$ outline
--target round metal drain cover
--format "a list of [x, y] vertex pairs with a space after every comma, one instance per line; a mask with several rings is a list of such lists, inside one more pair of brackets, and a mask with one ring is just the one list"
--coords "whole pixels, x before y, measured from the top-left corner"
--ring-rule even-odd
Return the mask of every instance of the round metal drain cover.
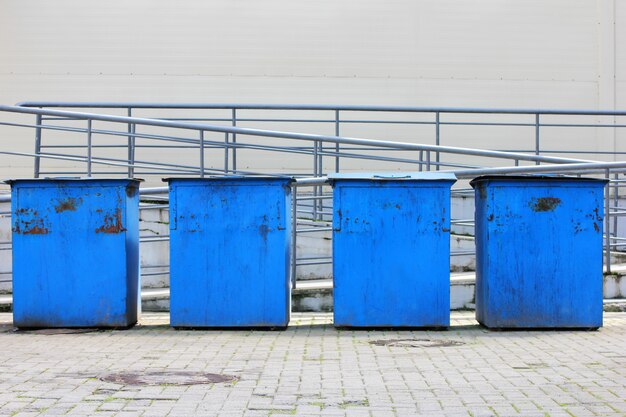
[[96, 332], [100, 332], [100, 329], [92, 328], [46, 328], [42, 329], [18, 329], [17, 332], [20, 333], [30, 334], [49, 335], [74, 334], [91, 333]]
[[205, 384], [224, 383], [234, 381], [238, 378], [231, 375], [197, 372], [172, 371], [157, 371], [153, 372], [133, 373], [115, 373], [106, 375], [98, 378], [103, 381], [124, 385], [148, 385], [152, 386], [165, 385], [196, 385]]
[[377, 346], [406, 347], [417, 348], [446, 347], [463, 345], [466, 343], [462, 342], [453, 340], [431, 339], [387, 339], [385, 340], [379, 340], [371, 341], [370, 343]]

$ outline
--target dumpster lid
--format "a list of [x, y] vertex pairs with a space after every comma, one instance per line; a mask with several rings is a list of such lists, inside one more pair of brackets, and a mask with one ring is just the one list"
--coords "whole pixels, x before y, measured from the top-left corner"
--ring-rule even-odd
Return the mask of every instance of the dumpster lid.
[[122, 178], [100, 177], [45, 177], [43, 178], [22, 178], [10, 179], [2, 180], [1, 182], [9, 185], [20, 182], [69, 182], [108, 181], [131, 182], [135, 182], [139, 183], [144, 181], [144, 179], [136, 178]]
[[387, 181], [400, 181], [404, 180], [411, 181], [456, 181], [456, 177], [453, 173], [433, 172], [365, 172], [361, 173], [339, 173], [329, 174], [328, 177], [331, 183], [337, 180], [345, 181], [354, 180]]
[[261, 175], [257, 176], [247, 175], [214, 175], [216, 176], [194, 177], [170, 177], [162, 178], [162, 182], [179, 181], [209, 181], [248, 180], [281, 180], [290, 183], [296, 180], [290, 176], [281, 176]]
[[587, 177], [565, 176], [537, 175], [486, 175], [477, 177], [470, 181], [470, 185], [474, 186], [479, 183], [489, 181], [534, 181], [541, 182], [545, 181], [568, 182], [593, 182], [606, 184], [609, 180]]

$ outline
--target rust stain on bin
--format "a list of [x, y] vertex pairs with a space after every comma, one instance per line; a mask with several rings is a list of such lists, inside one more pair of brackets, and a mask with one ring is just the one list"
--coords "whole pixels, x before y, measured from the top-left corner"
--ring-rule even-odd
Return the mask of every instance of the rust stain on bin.
[[262, 237], [264, 241], [267, 241], [267, 237], [269, 232], [270, 232], [270, 228], [265, 224], [261, 224], [263, 225], [259, 226], [259, 232]]
[[15, 217], [15, 224], [12, 230], [15, 234], [30, 235], [44, 235], [49, 233], [49, 229], [44, 225], [44, 218], [38, 216], [38, 212], [32, 209], [23, 208], [16, 210]]
[[104, 216], [104, 224], [95, 230], [97, 234], [98, 233], [115, 234], [120, 233], [127, 230], [123, 227], [122, 220], [122, 212], [120, 208], [117, 208], [114, 214], [108, 214]]
[[125, 190], [127, 196], [132, 198], [133, 197], [136, 195], [139, 187], [135, 184], [130, 184], [132, 185], [128, 185]]
[[478, 186], [479, 196], [482, 199], [486, 199], [487, 197], [487, 191], [485, 187], [483, 186]]
[[58, 204], [54, 207], [56, 213], [59, 213], [67, 211], [76, 211], [77, 207], [82, 203], [82, 199], [78, 199], [71, 197], [68, 198], [63, 200], [60, 200]]
[[36, 225], [35, 225], [30, 228], [25, 230], [24, 230], [22, 234], [27, 235], [44, 235], [49, 233], [48, 229], [42, 226]]
[[539, 198], [533, 198], [530, 203], [533, 211], [538, 212], [543, 212], [554, 211], [561, 203], [561, 199], [554, 197], [543, 197]]

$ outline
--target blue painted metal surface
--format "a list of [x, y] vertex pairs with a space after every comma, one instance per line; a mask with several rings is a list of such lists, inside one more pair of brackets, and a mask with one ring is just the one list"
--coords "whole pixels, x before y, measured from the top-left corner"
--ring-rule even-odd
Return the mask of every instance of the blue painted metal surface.
[[290, 178], [230, 177], [217, 177], [200, 179], [168, 179], [170, 190], [170, 278], [171, 296], [170, 305], [171, 325], [175, 327], [284, 327], [288, 325], [290, 314], [290, 289], [289, 266], [291, 218], [289, 209], [291, 202]]
[[138, 224], [139, 180], [119, 179], [43, 179], [39, 180], [8, 180], [12, 188], [13, 272], [14, 325], [24, 328], [63, 327], [127, 327], [136, 323], [139, 280], [139, 229]]
[[477, 259], [476, 304], [476, 319], [488, 328], [596, 328], [602, 326], [602, 263], [603, 191], [606, 180], [554, 177], [524, 177], [488, 176], [475, 179], [471, 183], [475, 190], [476, 208], [475, 212]]
[[449, 327], [450, 293], [450, 189], [455, 180], [454, 174], [401, 174], [371, 174], [368, 179], [361, 175], [339, 175], [329, 176], [334, 188], [333, 247], [334, 303], [334, 326], [363, 327]]

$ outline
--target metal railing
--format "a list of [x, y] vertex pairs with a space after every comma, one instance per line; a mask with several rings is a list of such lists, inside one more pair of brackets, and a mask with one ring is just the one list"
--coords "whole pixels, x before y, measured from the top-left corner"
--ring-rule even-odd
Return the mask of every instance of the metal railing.
[[[610, 271], [611, 251], [626, 247], [626, 238], [618, 236], [618, 220], [626, 211], [619, 206], [619, 190], [623, 185], [626, 162], [599, 162], [595, 158], [619, 159], [624, 153], [609, 149], [578, 150], [574, 149], [543, 149], [541, 132], [547, 128], [610, 128], [613, 135], [626, 124], [616, 123], [626, 112], [562, 110], [535, 110], [343, 106], [212, 104], [89, 103], [28, 102], [15, 106], [0, 106], [0, 127], [34, 130], [34, 152], [12, 150], [4, 143], [1, 154], [34, 158], [33, 176], [52, 175], [116, 175], [133, 176], [194, 175], [268, 175], [267, 169], [239, 168], [238, 154], [277, 155], [311, 158], [293, 171], [277, 170], [268, 174], [295, 175], [299, 179], [294, 188], [294, 248], [299, 234], [330, 231], [331, 198], [326, 189], [324, 175], [330, 171], [338, 172], [345, 161], [361, 161], [384, 164], [386, 168], [424, 171], [449, 169], [462, 179], [489, 173], [599, 173], [613, 181], [606, 191], [605, 242], [605, 268]], [[492, 150], [442, 145], [443, 126], [531, 128], [534, 147], [525, 149]], [[433, 135], [422, 133], [418, 140], [434, 144], [346, 137], [340, 135], [345, 126], [434, 126]], [[270, 123], [332, 126], [333, 134], [314, 134], [240, 127], [252, 123]], [[188, 117], [134, 117], [139, 111], [226, 111], [229, 117], [208, 116]], [[505, 115], [519, 117], [531, 117], [531, 121], [483, 121], [451, 119], [452, 115]], [[303, 111], [328, 114], [332, 117], [244, 116], [245, 111], [284, 112]], [[545, 118], [564, 116], [612, 118], [611, 123], [549, 122]], [[292, 259], [292, 274], [295, 279], [297, 266], [331, 263], [328, 257], [298, 258], [294, 249]], [[171, 155], [146, 157], [140, 154], [146, 150], [189, 151], [183, 162], [176, 161]], [[49, 109], [53, 107], [106, 109], [126, 112], [124, 116]], [[45, 162], [60, 161], [73, 166], [74, 171], [46, 169]], [[35, 123], [8, 121], [8, 114], [34, 115]], [[407, 114], [432, 116], [432, 120], [409, 120], [396, 117]], [[51, 133], [60, 133], [74, 141], [60, 142], [47, 139]], [[387, 118], [349, 117], [352, 113], [387, 114]], [[453, 226], [472, 226], [470, 219], [452, 219]], [[141, 192], [152, 195], [166, 192], [164, 186]], [[466, 194], [469, 190], [462, 184], [453, 191], [456, 196]], [[584, 156], [585, 159], [555, 156], [560, 154]], [[122, 151], [117, 155], [103, 155], [104, 151]], [[330, 169], [323, 162], [331, 159]]]
[[[474, 127], [487, 126], [497, 128], [505, 127], [530, 129], [533, 147], [508, 150], [520, 152], [539, 154], [583, 153], [589, 155], [624, 155], [626, 152], [601, 150], [552, 149], [541, 144], [546, 129], [561, 128], [595, 129], [600, 128], [613, 130], [626, 127], [626, 118], [623, 123], [617, 123], [616, 117], [626, 116], [626, 111], [606, 111], [561, 109], [506, 109], [442, 107], [376, 106], [299, 105], [226, 103], [195, 103], [69, 102], [29, 101], [18, 103], [18, 106], [36, 108], [93, 109], [124, 112], [127, 117], [136, 116], [141, 112], [148, 114], [141, 117], [155, 118], [172, 121], [225, 123], [233, 127], [243, 124], [311, 124], [332, 129], [333, 136], [341, 136], [344, 128], [358, 125], [370, 127], [374, 125], [395, 126], [421, 126], [432, 127], [432, 144], [442, 146], [444, 139], [442, 129], [446, 127]], [[313, 141], [311, 151], [313, 156], [312, 173], [315, 177], [321, 175], [324, 169], [324, 156], [334, 158], [334, 171], [339, 172], [341, 156], [337, 155], [340, 151], [340, 144], [336, 143], [334, 149], [324, 149], [323, 142]], [[225, 157], [223, 170], [237, 170], [237, 132], [225, 133], [224, 142]], [[178, 111], [212, 112], [208, 115], [200, 114], [195, 117], [167, 117], [149, 112]], [[459, 115], [472, 116], [515, 116], [517, 120], [460, 120], [454, 117]], [[128, 124], [128, 160], [132, 161], [135, 149], [133, 124]], [[433, 151], [434, 161], [430, 160], [431, 153], [426, 154], [426, 165], [437, 170], [442, 166], [439, 151]], [[388, 117], [390, 115], [425, 115], [424, 119]], [[573, 123], [558, 119], [567, 116], [574, 116], [583, 119]], [[601, 122], [589, 122], [588, 117], [610, 118]], [[317, 117], [302, 117], [301, 112], [314, 113]], [[388, 114], [386, 118], [372, 118], [372, 114]], [[272, 113], [265, 116], [253, 116], [259, 111]], [[41, 137], [36, 142], [36, 151], [40, 151]], [[42, 116], [42, 120], [54, 120], [54, 116], [47, 118]], [[286, 117], [285, 114], [295, 113], [294, 117]], [[129, 176], [131, 176], [133, 167], [129, 167]], [[246, 116], [245, 112], [254, 114]]]

